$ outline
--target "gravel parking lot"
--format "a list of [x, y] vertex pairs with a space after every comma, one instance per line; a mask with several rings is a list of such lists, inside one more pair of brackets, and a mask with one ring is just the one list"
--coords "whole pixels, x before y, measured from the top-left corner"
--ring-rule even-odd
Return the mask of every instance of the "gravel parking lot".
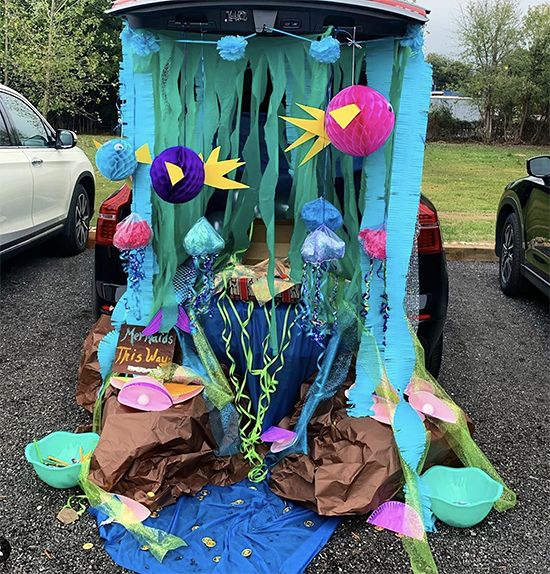
[[[518, 494], [517, 508], [501, 516], [494, 511], [484, 523], [474, 529], [458, 530], [439, 525], [439, 534], [429, 537], [441, 574], [484, 573], [542, 574], [549, 572], [550, 538], [550, 476], [548, 448], [550, 433], [549, 409], [550, 359], [549, 345], [550, 323], [546, 301], [536, 293], [515, 301], [505, 297], [498, 288], [496, 264], [489, 263], [449, 263], [451, 294], [441, 381], [447, 390], [477, 423], [476, 439], [504, 478]], [[22, 255], [5, 264], [1, 274], [0, 311], [0, 440], [2, 459], [0, 466], [0, 536], [5, 536], [14, 547], [10, 560], [0, 567], [0, 573], [29, 574], [37, 572], [75, 574], [91, 571], [100, 574], [128, 572], [114, 565], [103, 549], [92, 519], [86, 516], [74, 525], [62, 526], [55, 518], [70, 493], [52, 489], [38, 480], [24, 458], [24, 446], [33, 439], [59, 429], [73, 430], [78, 424], [89, 422], [89, 416], [74, 403], [74, 389], [81, 345], [92, 322], [91, 305], [92, 251], [71, 259], [50, 258], [47, 246]], [[407, 559], [399, 539], [387, 532], [376, 533], [363, 518], [353, 518], [346, 521], [308, 569], [311, 574], [353, 573], [366, 572], [379, 574], [408, 572]], [[81, 548], [86, 541], [95, 544], [89, 553]]]

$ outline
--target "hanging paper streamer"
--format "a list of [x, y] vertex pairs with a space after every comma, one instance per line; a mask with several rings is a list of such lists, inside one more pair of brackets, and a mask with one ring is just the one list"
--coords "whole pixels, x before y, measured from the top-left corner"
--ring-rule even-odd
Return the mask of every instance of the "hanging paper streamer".
[[139, 31], [133, 30], [130, 26], [126, 25], [123, 30], [122, 34], [121, 34], [123, 42], [127, 43], [127, 44], [134, 55], [141, 57], [145, 57], [157, 52], [160, 50], [160, 44], [158, 39], [150, 32], [143, 30]]
[[193, 226], [184, 238], [184, 246], [187, 252], [192, 256], [195, 266], [202, 282], [202, 288], [195, 297], [192, 305], [195, 312], [201, 314], [207, 313], [210, 310], [212, 297], [215, 289], [214, 280], [214, 264], [217, 256], [223, 249], [225, 245], [225, 241], [215, 230], [205, 217], [201, 217], [197, 223]]
[[[134, 299], [139, 301], [140, 291], [140, 282], [145, 278], [144, 265], [146, 248], [150, 243], [152, 239], [152, 231], [148, 223], [135, 213], [131, 213], [130, 215], [118, 224], [113, 239], [113, 244], [120, 252], [120, 256], [123, 263], [123, 268], [128, 276], [128, 285]], [[134, 306], [138, 309], [139, 305]]]

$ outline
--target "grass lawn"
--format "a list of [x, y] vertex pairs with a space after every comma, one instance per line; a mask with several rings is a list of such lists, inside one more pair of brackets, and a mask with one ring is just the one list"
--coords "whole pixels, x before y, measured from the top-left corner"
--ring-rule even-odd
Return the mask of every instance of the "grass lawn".
[[[527, 158], [541, 154], [550, 154], [550, 148], [522, 146], [491, 146], [479, 144], [459, 144], [431, 143], [427, 146], [423, 185], [423, 193], [432, 200], [438, 211], [441, 220], [444, 240], [470, 242], [485, 241], [492, 242], [494, 238], [494, 229], [497, 206], [504, 187], [507, 183], [525, 175], [525, 162]], [[96, 214], [93, 222], [95, 226], [98, 205], [116, 189], [118, 184], [107, 180], [97, 173]], [[102, 143], [108, 140], [109, 136], [85, 136], [79, 136], [79, 144], [94, 164], [95, 149], [93, 138]]]

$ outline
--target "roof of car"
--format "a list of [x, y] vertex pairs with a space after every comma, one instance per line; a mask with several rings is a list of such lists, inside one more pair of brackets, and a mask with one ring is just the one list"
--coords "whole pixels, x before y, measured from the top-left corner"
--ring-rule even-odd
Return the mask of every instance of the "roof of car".
[[1, 83], [0, 84], [0, 90], [10, 93], [20, 95], [18, 92]]
[[[399, 15], [414, 19], [423, 22], [427, 21], [429, 11], [422, 7], [403, 0], [341, 0], [337, 1], [331, 0], [315, 0], [314, 4], [317, 8], [321, 4], [332, 5], [337, 4], [368, 9], [374, 9]], [[109, 13], [126, 13], [145, 8], [158, 6], [159, 8], [170, 3], [174, 3], [176, 0], [114, 0]], [[190, 7], [195, 7], [198, 3], [191, 0], [188, 3]], [[179, 2], [180, 5], [187, 2]], [[203, 5], [209, 2], [202, 2]]]

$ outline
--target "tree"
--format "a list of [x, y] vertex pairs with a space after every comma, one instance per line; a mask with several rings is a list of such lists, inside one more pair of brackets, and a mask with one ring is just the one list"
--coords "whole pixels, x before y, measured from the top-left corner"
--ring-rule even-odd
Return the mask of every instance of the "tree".
[[4, 51], [3, 66], [4, 81], [9, 81], [11, 86], [21, 91], [38, 106], [44, 115], [49, 116], [64, 112], [76, 113], [86, 107], [91, 101], [100, 97], [106, 86], [112, 83], [116, 77], [117, 64], [119, 56], [117, 21], [104, 15], [104, 11], [110, 6], [109, 0], [4, 0], [3, 13], [4, 25], [2, 29]]
[[505, 61], [520, 47], [522, 38], [521, 21], [517, 0], [470, 0], [462, 10], [458, 23], [459, 32], [465, 60], [472, 64], [473, 72], [466, 85], [466, 90], [478, 103], [481, 113], [484, 139], [491, 140], [493, 136], [497, 99], [499, 95], [498, 88], [506, 74], [504, 67]]
[[529, 117], [536, 117], [536, 125], [532, 137], [533, 141], [538, 141], [544, 133], [546, 141], [550, 140], [550, 3], [530, 8], [524, 20], [523, 29], [527, 53], [526, 63], [528, 82], [526, 92], [524, 117], [519, 136], [523, 138], [523, 129]]
[[427, 54], [427, 61], [432, 65], [433, 71], [433, 84], [434, 90], [461, 90], [471, 73], [471, 66], [467, 63], [434, 53]]

